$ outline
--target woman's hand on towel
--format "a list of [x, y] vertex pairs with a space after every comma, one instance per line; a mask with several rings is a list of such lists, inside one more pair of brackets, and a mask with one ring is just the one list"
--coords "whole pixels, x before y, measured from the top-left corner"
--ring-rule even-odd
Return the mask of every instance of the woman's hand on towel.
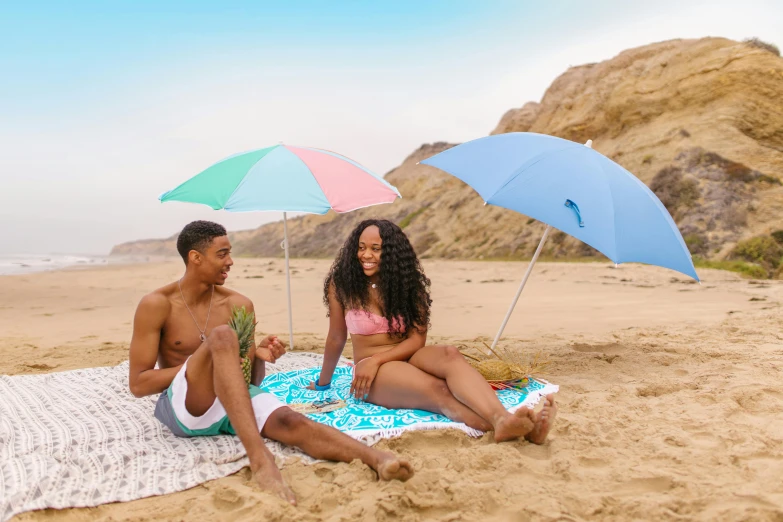
[[274, 335], [269, 335], [262, 340], [261, 340], [256, 350], [256, 357], [266, 362], [274, 364], [280, 357], [286, 353], [285, 345]]
[[351, 386], [350, 393], [360, 400], [365, 400], [369, 393], [373, 382], [380, 366], [372, 357], [367, 357], [356, 364], [354, 368], [353, 380]]

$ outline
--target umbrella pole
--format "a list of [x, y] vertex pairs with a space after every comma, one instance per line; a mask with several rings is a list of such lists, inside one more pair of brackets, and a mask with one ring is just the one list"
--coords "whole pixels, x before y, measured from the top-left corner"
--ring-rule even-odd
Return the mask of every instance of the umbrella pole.
[[283, 211], [284, 225], [284, 243], [285, 259], [286, 279], [286, 283], [288, 307], [289, 338], [289, 349], [294, 350], [294, 344], [292, 320], [292, 312], [291, 289], [290, 279], [289, 256], [289, 247], [287, 221], [287, 213]]
[[513, 310], [519, 298], [537, 260], [550, 231], [552, 227], [548, 224], [537, 248], [531, 260], [517, 292], [509, 309], [494, 340], [491, 349], [495, 348], [509, 320]]

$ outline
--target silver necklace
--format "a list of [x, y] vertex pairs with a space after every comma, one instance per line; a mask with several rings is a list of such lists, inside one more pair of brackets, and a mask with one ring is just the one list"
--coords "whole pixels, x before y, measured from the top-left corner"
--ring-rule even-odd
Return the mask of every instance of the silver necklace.
[[209, 319], [211, 310], [211, 306], [214, 294], [214, 285], [212, 285], [212, 290], [205, 326], [203, 330], [199, 327], [197, 320], [194, 315], [188, 306], [181, 288], [181, 278], [178, 283], [179, 290], [184, 303], [194, 322], [196, 326], [200, 333], [200, 338], [201, 342], [205, 342], [206, 340], [205, 332], [208, 326]]
[[376, 287], [377, 289], [377, 284], [375, 283], [371, 283], [370, 281], [370, 284], [371, 288], [375, 289]]

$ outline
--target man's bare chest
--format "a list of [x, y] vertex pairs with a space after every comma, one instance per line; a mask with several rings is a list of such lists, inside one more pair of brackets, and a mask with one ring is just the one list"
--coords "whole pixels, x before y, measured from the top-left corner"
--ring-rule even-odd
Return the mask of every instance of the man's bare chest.
[[207, 310], [196, 310], [190, 311], [181, 305], [174, 305], [162, 329], [160, 347], [162, 352], [171, 351], [180, 353], [187, 356], [191, 355], [203, 343], [202, 334], [206, 339], [215, 327], [228, 324], [232, 314], [227, 306], [219, 306], [209, 310], [209, 316], [207, 321]]

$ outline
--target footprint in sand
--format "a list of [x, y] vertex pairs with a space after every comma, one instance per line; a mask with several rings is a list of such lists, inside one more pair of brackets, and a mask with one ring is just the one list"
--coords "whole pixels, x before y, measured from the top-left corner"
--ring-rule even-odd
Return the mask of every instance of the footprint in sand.
[[392, 451], [403, 452], [407, 454], [413, 454], [420, 453], [424, 454], [431, 453], [433, 449], [442, 450], [446, 448], [466, 448], [471, 446], [471, 442], [462, 432], [455, 430], [437, 430], [433, 431], [418, 431], [415, 436], [411, 436], [411, 432], [404, 433], [402, 436], [392, 439], [387, 440], [382, 448]]
[[618, 489], [618, 494], [627, 494], [631, 495], [647, 493], [653, 493], [667, 491], [673, 487], [673, 480], [669, 477], [652, 477], [648, 478], [642, 478], [634, 479], [620, 486]]
[[637, 396], [642, 397], [660, 397], [668, 394], [673, 393], [678, 390], [674, 385], [656, 384], [649, 385], [638, 388], [636, 392]]
[[529, 443], [517, 447], [520, 454], [533, 460], [545, 461], [551, 459], [552, 455], [552, 448], [551, 444], [538, 445]]
[[588, 457], [579, 457], [579, 462], [582, 466], [590, 468], [601, 468], [607, 466], [607, 459], [594, 458]]
[[752, 389], [736, 389], [728, 395], [745, 411], [754, 414], [774, 412], [779, 412], [779, 406], [775, 400], [770, 400], [769, 395], [761, 391]]
[[742, 494], [734, 493], [735, 503], [745, 503], [751, 506], [779, 510], [779, 505], [771, 502], [759, 496], [750, 494]]
[[39, 364], [23, 364], [22, 367], [29, 369], [43, 371], [49, 371], [55, 369], [60, 365], [50, 365], [41, 363]]
[[601, 360], [607, 363], [612, 364], [614, 360], [620, 357], [620, 355], [618, 354], [609, 354], [601, 353], [596, 355], [595, 356], [596, 359]]
[[228, 487], [222, 487], [212, 492], [212, 501], [218, 511], [224, 512], [229, 511], [234, 511], [241, 508], [245, 503], [245, 498], [236, 489]]
[[626, 351], [626, 347], [618, 343], [613, 343], [593, 345], [581, 343], [576, 343], [571, 346], [573, 350], [584, 353], [589, 353], [594, 352], [612, 355], [620, 354]]
[[333, 482], [335, 475], [334, 471], [327, 467], [323, 466], [320, 466], [315, 468], [315, 474], [322, 482], [329, 483]]
[[714, 449], [721, 450], [726, 449], [726, 445], [723, 440], [708, 432], [698, 432], [690, 435], [689, 439], [690, 445], [700, 448], [714, 450]]

